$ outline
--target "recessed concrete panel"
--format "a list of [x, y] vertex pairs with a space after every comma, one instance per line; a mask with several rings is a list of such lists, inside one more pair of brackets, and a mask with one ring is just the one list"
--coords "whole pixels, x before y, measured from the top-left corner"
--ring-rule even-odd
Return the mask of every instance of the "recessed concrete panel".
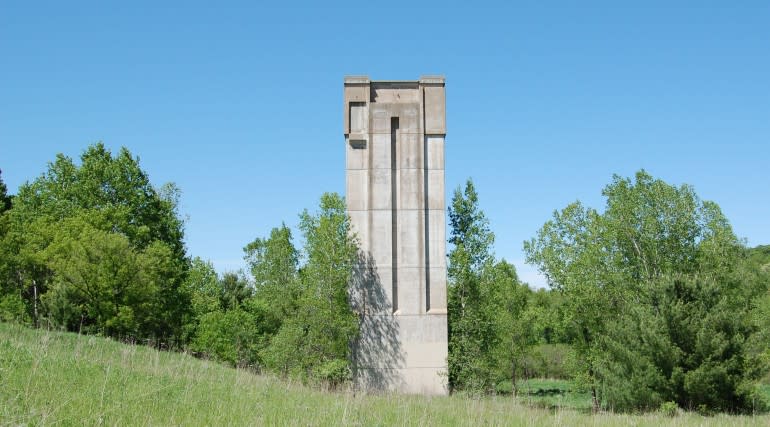
[[381, 269], [371, 264], [362, 263], [361, 268], [356, 268], [351, 294], [351, 301], [354, 309], [360, 313], [364, 313], [368, 315], [392, 315], [393, 311], [391, 289], [392, 291], [392, 271], [388, 268]]
[[346, 169], [368, 169], [369, 165], [368, 160], [369, 154], [367, 140], [353, 140], [355, 141], [346, 140]]
[[423, 138], [421, 138], [419, 134], [413, 133], [407, 133], [400, 130], [397, 146], [398, 158], [398, 167], [402, 169], [408, 169], [423, 168], [424, 166], [423, 160], [424, 152]]
[[376, 84], [372, 87], [371, 96], [372, 102], [375, 102], [379, 104], [392, 104], [415, 103], [419, 103], [419, 93], [417, 89], [417, 84], [414, 82], [406, 83], [395, 82], [391, 83], [386, 83]]
[[398, 218], [398, 267], [424, 267], [425, 253], [424, 244], [425, 240], [424, 221], [424, 210], [400, 210], [397, 212]]
[[364, 134], [368, 133], [368, 108], [366, 102], [350, 102], [350, 134]]
[[427, 135], [426, 137], [428, 156], [428, 162], [427, 167], [430, 169], [439, 169], [443, 170], [445, 165], [444, 136]]
[[359, 245], [363, 247], [369, 247], [369, 241], [369, 211], [365, 210], [351, 210], [347, 210], [351, 220], [351, 230], [358, 237]]
[[430, 85], [424, 87], [424, 97], [426, 118], [425, 119], [425, 134], [446, 134], [445, 117], [445, 93], [443, 85]]
[[360, 317], [360, 337], [352, 346], [355, 383], [363, 390], [431, 394], [446, 394], [447, 349], [444, 157], [445, 107], [443, 78], [427, 76], [417, 81], [371, 81], [366, 77], [345, 78], [345, 119], [348, 209], [353, 231], [359, 233], [361, 249], [350, 286], [351, 304]]
[[[443, 210], [446, 206], [445, 196], [444, 191], [437, 191], [429, 191], [428, 196], [428, 204], [427, 208], [433, 210]], [[428, 188], [432, 190], [440, 188], [444, 188], [444, 182], [445, 178], [443, 169], [437, 170], [427, 170]]]
[[425, 269], [420, 267], [400, 267], [397, 269], [398, 279], [398, 315], [417, 315], [425, 312]]
[[[371, 181], [368, 185], [371, 192], [367, 194], [369, 195], [371, 203], [370, 208], [376, 210], [386, 209], [390, 210], [392, 207], [392, 196], [391, 192], [392, 186], [392, 175], [393, 171], [390, 169], [371, 169], [369, 172], [371, 177]], [[396, 178], [398, 175], [398, 171], [396, 171]]]
[[369, 246], [367, 250], [378, 268], [388, 268], [392, 266], [392, 248], [391, 244], [392, 236], [392, 212], [389, 210], [369, 210]]
[[446, 222], [445, 211], [441, 210], [430, 210], [427, 215], [428, 219], [429, 235], [429, 265], [432, 267], [439, 267], [446, 268], [446, 243], [445, 232]]
[[369, 185], [369, 171], [365, 169], [353, 169], [347, 171], [346, 178], [346, 195], [347, 206], [349, 210], [364, 210], [368, 209]]
[[422, 169], [401, 169], [398, 173], [398, 209], [421, 209], [424, 205], [424, 173]]
[[401, 338], [406, 342], [420, 341], [429, 342], [440, 342], [446, 339], [447, 331], [447, 326], [445, 323], [445, 316], [438, 315], [434, 316], [426, 316], [421, 314], [419, 315], [401, 315], [398, 322], [402, 326], [401, 330]]
[[405, 133], [417, 134], [420, 130], [420, 124], [419, 105], [415, 103], [411, 105], [400, 106], [397, 113], [397, 117], [399, 117], [399, 128], [400, 132]]
[[371, 167], [375, 169], [392, 169], [391, 156], [391, 136], [389, 132], [386, 134], [371, 134]]
[[446, 313], [447, 301], [447, 271], [445, 266], [443, 267], [433, 267], [429, 268], [429, 274], [430, 280], [429, 285], [429, 289], [427, 293], [430, 297], [428, 307], [429, 313]]
[[371, 107], [372, 113], [370, 119], [370, 128], [372, 133], [390, 135], [391, 129], [391, 118], [399, 115], [395, 112], [389, 106], [373, 105]]

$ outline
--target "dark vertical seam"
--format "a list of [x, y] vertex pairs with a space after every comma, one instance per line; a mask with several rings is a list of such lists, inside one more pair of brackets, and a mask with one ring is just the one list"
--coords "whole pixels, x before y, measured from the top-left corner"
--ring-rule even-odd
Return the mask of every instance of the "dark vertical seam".
[[398, 183], [396, 174], [397, 170], [397, 160], [396, 156], [397, 152], [396, 146], [397, 142], [397, 133], [399, 126], [399, 121], [398, 117], [391, 117], [391, 179], [392, 231], [391, 241], [392, 251], [392, 292], [393, 312], [395, 313], [398, 309], [398, 222], [397, 185]]

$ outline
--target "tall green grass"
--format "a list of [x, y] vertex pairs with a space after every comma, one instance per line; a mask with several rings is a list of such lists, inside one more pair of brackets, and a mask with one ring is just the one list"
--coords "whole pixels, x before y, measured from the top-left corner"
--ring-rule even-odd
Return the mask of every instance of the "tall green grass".
[[258, 375], [176, 353], [158, 352], [146, 347], [123, 344], [99, 337], [27, 329], [20, 326], [0, 323], [0, 424], [7, 425], [342, 425], [555, 425], [562, 426], [585, 425], [672, 425], [676, 426], [703, 425], [770, 425], [770, 416], [725, 416], [705, 417], [687, 413], [671, 418], [661, 414], [623, 415], [606, 413], [595, 415], [563, 407], [535, 408], [511, 397], [432, 397], [389, 395], [370, 396], [348, 392], [328, 393], [271, 377]]

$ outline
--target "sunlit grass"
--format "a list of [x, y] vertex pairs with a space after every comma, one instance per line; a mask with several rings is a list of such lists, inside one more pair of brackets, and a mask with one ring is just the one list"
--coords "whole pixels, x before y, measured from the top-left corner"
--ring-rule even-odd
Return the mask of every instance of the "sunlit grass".
[[[369, 396], [348, 392], [328, 393], [283, 380], [231, 368], [176, 353], [159, 352], [140, 346], [126, 345], [102, 338], [55, 332], [37, 331], [10, 324], [0, 324], [0, 424], [9, 425], [266, 425], [478, 425], [683, 425], [770, 425], [770, 416], [725, 416], [705, 417], [689, 413], [670, 418], [660, 414], [630, 415], [605, 413], [596, 415], [568, 408], [580, 407], [565, 400], [571, 391], [550, 393], [555, 397], [562, 397], [561, 405], [540, 404], [543, 408], [528, 405], [538, 400], [531, 394], [515, 399], [509, 396], [475, 398], [467, 397], [432, 397], [389, 395]], [[543, 380], [532, 380], [524, 384], [531, 389], [569, 389], [569, 383]]]

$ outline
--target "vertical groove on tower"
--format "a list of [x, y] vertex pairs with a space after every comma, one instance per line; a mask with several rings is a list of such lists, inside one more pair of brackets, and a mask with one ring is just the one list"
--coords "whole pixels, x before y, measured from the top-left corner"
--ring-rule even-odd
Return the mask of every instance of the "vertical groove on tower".
[[424, 223], [425, 272], [425, 309], [427, 313], [430, 309], [430, 292], [431, 282], [430, 269], [431, 265], [430, 260], [430, 231], [429, 190], [428, 145], [428, 140], [427, 135], [423, 135], [423, 188], [424, 194], [423, 201]]
[[394, 313], [398, 311], [398, 202], [397, 204], [398, 196], [397, 187], [398, 183], [397, 176], [397, 134], [399, 126], [399, 117], [391, 117], [391, 124], [391, 213], [392, 225], [391, 234], [392, 278], [392, 309]]

